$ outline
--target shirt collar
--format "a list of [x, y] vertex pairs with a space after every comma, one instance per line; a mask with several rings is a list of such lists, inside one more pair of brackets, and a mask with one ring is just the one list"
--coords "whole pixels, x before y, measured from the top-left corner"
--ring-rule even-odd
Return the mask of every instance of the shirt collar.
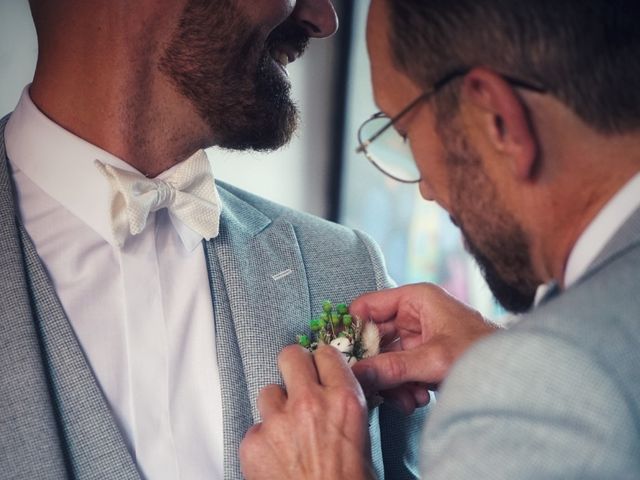
[[[113, 246], [117, 245], [112, 233], [110, 214], [112, 192], [109, 184], [94, 165], [95, 159], [118, 168], [143, 175], [129, 164], [100, 148], [80, 138], [57, 124], [43, 114], [31, 100], [28, 85], [24, 90], [18, 104], [6, 125], [5, 138], [7, 155], [12, 166], [20, 170], [43, 191], [90, 227]], [[202, 237], [175, 218], [170, 217], [186, 249], [191, 251], [202, 241]], [[170, 175], [172, 168], [160, 174], [158, 178], [163, 178]]]
[[640, 207], [640, 172], [627, 182], [601, 210], [580, 236], [573, 248], [568, 259], [564, 277], [564, 288], [570, 287], [586, 272], [589, 266], [596, 258], [608, 242], [622, 226], [635, 210]]

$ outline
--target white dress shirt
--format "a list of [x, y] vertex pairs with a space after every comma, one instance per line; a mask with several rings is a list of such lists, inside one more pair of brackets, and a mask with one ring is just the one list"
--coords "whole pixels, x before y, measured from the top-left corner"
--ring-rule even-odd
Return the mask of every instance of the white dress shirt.
[[[111, 194], [110, 186], [94, 164], [95, 160], [134, 172], [133, 168], [121, 160], [75, 136], [50, 120], [33, 105], [26, 88], [6, 127], [5, 135], [6, 147], [17, 191], [17, 203], [22, 220], [49, 274], [63, 307], [141, 473], [149, 480], [223, 478], [223, 442], [221, 394], [215, 347], [215, 336], [211, 294], [201, 237], [162, 210], [152, 214], [144, 231], [119, 248], [112, 237], [109, 213]], [[170, 175], [170, 169], [158, 178]]]

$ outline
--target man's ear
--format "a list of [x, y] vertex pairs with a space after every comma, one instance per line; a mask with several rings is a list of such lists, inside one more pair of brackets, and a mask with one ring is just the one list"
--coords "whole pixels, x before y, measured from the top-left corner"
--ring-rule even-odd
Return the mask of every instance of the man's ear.
[[525, 181], [532, 178], [536, 172], [539, 148], [536, 136], [531, 124], [527, 108], [513, 86], [506, 81], [503, 77], [486, 68], [478, 67], [471, 70], [465, 77], [462, 88], [462, 97], [476, 107], [480, 121], [474, 122], [484, 136], [490, 147], [494, 149], [496, 154], [509, 159], [511, 171], [520, 180]]

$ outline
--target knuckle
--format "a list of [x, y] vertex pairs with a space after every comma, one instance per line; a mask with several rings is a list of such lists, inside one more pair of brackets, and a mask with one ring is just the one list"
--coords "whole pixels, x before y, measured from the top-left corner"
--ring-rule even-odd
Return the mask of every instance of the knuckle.
[[343, 412], [346, 416], [361, 415], [364, 411], [366, 407], [366, 403], [363, 395], [356, 390], [348, 389], [341, 389], [335, 393], [332, 404]]
[[405, 362], [398, 356], [386, 356], [384, 362], [383, 369], [391, 379], [404, 379], [407, 373], [407, 368]]
[[418, 283], [418, 287], [421, 291], [421, 293], [426, 294], [430, 294], [438, 291], [440, 289], [435, 284], [427, 282], [423, 282], [419, 284]]
[[452, 363], [452, 358], [448, 349], [439, 345], [432, 347], [429, 351], [428, 365], [434, 377], [441, 378], [445, 377]]
[[314, 417], [323, 413], [324, 409], [317, 395], [314, 394], [310, 391], [308, 391], [298, 397], [295, 402], [295, 411], [299, 413], [301, 417], [307, 416]]

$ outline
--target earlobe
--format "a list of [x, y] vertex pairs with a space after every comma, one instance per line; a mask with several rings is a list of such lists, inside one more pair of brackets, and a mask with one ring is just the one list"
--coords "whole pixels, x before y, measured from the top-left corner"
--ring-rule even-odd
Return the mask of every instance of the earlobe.
[[476, 122], [480, 127], [489, 147], [494, 151], [495, 155], [503, 158], [508, 161], [510, 170], [519, 181], [526, 181], [532, 179], [535, 175], [538, 156], [538, 143], [530, 118], [528, 108], [515, 88], [503, 77], [488, 69], [480, 67], [471, 70], [464, 80], [462, 93], [465, 99], [475, 107], [480, 116], [480, 122]]

